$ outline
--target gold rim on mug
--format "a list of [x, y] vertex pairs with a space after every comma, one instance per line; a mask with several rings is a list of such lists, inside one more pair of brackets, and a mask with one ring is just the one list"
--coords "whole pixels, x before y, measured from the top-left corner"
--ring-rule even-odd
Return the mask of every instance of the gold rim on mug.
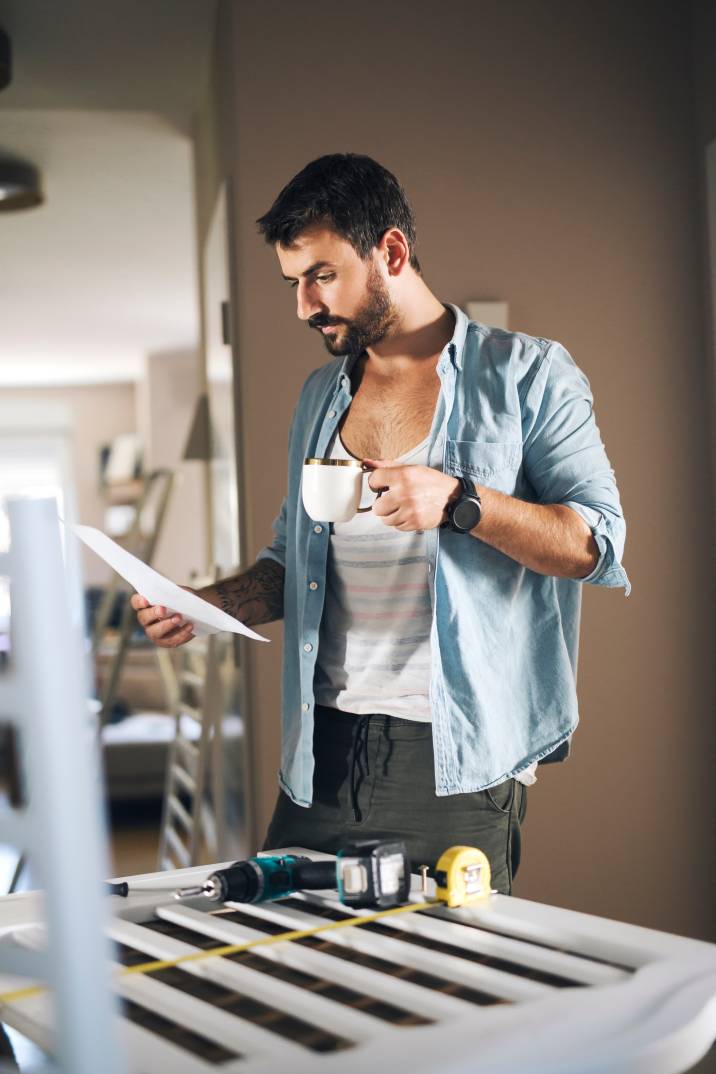
[[321, 465], [357, 467], [364, 470], [364, 465], [360, 460], [354, 459], [339, 459], [317, 458], [308, 458], [304, 460], [304, 465]]

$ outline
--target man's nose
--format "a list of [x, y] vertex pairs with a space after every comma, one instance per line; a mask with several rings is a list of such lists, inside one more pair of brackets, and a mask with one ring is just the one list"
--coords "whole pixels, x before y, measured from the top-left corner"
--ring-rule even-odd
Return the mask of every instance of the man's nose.
[[323, 311], [323, 307], [313, 294], [312, 289], [302, 287], [300, 281], [297, 290], [297, 317], [303, 321], [307, 320], [312, 316]]

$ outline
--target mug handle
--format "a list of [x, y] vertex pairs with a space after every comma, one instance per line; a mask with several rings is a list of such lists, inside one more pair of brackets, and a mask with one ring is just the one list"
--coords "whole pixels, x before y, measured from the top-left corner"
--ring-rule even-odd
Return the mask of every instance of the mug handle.
[[[357, 513], [363, 513], [371, 510], [375, 501], [366, 507], [357, 507]], [[389, 491], [387, 486], [377, 491], [375, 499], [378, 500], [384, 491]], [[364, 465], [363, 468], [363, 472], [372, 473], [373, 469]], [[376, 491], [371, 489], [370, 489], [370, 491]]]

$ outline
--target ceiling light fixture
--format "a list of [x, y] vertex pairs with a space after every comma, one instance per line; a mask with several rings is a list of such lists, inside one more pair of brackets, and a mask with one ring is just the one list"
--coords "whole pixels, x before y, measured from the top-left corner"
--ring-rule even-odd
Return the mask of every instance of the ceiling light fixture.
[[[41, 189], [39, 172], [34, 166], [12, 157], [4, 156], [0, 153], [0, 212], [7, 212], [39, 206], [44, 200]], [[12, 54], [10, 38], [4, 30], [0, 27], [0, 92], [10, 84], [12, 76]]]
[[6, 32], [0, 28], [0, 91], [8, 86], [11, 80], [11, 49], [10, 40]]
[[0, 212], [7, 212], [35, 207], [42, 204], [44, 199], [41, 189], [39, 173], [34, 166], [18, 160], [0, 157]]

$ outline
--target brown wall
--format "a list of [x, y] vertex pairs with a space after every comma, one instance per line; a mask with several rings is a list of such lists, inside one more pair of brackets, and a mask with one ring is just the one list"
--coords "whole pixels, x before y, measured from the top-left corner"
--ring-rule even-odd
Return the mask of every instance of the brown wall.
[[[397, 173], [413, 199], [418, 221], [419, 250], [427, 281], [441, 298], [458, 302], [491, 297], [509, 300], [511, 328], [560, 339], [592, 381], [600, 426], [618, 476], [629, 526], [626, 563], [635, 590], [628, 602], [617, 592], [588, 589], [585, 596], [580, 675], [582, 723], [569, 764], [543, 769], [530, 799], [524, 863], [516, 894], [687, 934], [708, 936], [712, 928], [713, 793], [710, 766], [713, 750], [711, 475], [708, 466], [708, 419], [697, 159], [688, 26], [679, 17], [682, 5], [647, 2], [517, 4], [365, 0], [314, 18], [299, 4], [266, 0], [260, 4], [224, 4], [220, 13], [218, 64], [220, 88], [202, 149], [209, 191], [218, 174], [232, 172], [235, 193], [238, 336], [247, 537], [252, 555], [265, 543], [285, 485], [287, 427], [302, 380], [326, 355], [299, 323], [273, 257], [256, 236], [254, 221], [292, 174], [314, 156], [339, 149], [370, 153]], [[266, 630], [276, 644], [251, 648], [261, 814], [267, 819], [274, 796], [279, 734], [280, 626]]]

